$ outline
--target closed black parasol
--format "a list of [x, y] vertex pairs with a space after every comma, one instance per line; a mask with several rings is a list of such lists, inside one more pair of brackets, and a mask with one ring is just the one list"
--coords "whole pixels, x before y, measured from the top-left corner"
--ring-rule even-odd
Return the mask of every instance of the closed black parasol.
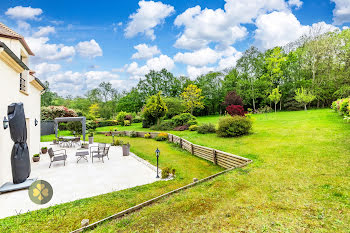
[[12, 150], [11, 159], [12, 170], [13, 182], [14, 184], [18, 184], [24, 182], [29, 177], [31, 170], [30, 164], [29, 153], [27, 142], [27, 131], [25, 115], [23, 105], [23, 103], [14, 103], [8, 106], [8, 115], [10, 130], [11, 137], [14, 142], [14, 145]]

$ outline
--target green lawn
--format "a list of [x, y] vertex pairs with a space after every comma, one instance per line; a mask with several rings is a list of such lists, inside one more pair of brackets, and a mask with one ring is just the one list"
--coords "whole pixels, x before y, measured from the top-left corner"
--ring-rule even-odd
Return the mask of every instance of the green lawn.
[[[230, 172], [211, 181], [182, 192], [120, 220], [109, 221], [101, 225], [93, 231], [100, 232], [114, 232], [118, 231], [141, 232], [265, 232], [350, 232], [350, 124], [345, 124], [341, 118], [329, 109], [306, 111], [274, 113], [254, 116], [256, 120], [252, 135], [239, 138], [218, 138], [214, 135], [201, 135], [188, 131], [176, 133], [195, 143], [219, 149], [253, 159], [253, 163], [246, 168]], [[207, 117], [206, 120], [214, 122], [215, 117]]]
[[[208, 182], [182, 192], [124, 218], [107, 222], [95, 229], [96, 232], [114, 232], [118, 231], [137, 232], [229, 232], [233, 231], [248, 232], [350, 232], [350, 124], [345, 124], [339, 116], [328, 109], [291, 112], [282, 112], [258, 115], [254, 116], [253, 132], [249, 135], [238, 138], [218, 138], [215, 134], [203, 135], [193, 132], [186, 131], [174, 133], [187, 139], [194, 143], [225, 151], [252, 159], [253, 163], [246, 168], [235, 170]], [[160, 182], [70, 203], [24, 215], [0, 220], [0, 233], [10, 229], [15, 232], [48, 231], [67, 231], [79, 226], [80, 219], [87, 218], [94, 221], [190, 182], [193, 177], [201, 178], [222, 170], [179, 149], [173, 145], [140, 138], [125, 138], [121, 139], [132, 143], [132, 152], [154, 163], [154, 147], [160, 146], [163, 165], [173, 165], [177, 170], [178, 177], [174, 181]], [[217, 123], [219, 116], [199, 117], [200, 122]], [[127, 127], [116, 127], [120, 130], [142, 130], [140, 123]], [[98, 135], [96, 141], [111, 141], [110, 137]]]

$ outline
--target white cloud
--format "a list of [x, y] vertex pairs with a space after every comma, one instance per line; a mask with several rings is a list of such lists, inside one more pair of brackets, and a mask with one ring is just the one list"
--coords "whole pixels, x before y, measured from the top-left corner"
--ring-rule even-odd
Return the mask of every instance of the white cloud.
[[283, 46], [289, 43], [298, 39], [303, 35], [307, 35], [316, 36], [313, 34], [319, 35], [331, 31], [337, 30], [338, 28], [332, 25], [327, 24], [324, 22], [319, 22], [314, 24], [310, 26], [306, 25], [302, 25], [294, 15], [290, 12], [272, 12], [272, 13], [259, 16], [256, 22], [257, 30], [256, 28], [255, 34], [256, 44], [260, 47], [264, 49], [268, 49], [277, 46]]
[[255, 38], [258, 46], [262, 48], [267, 49], [277, 46], [282, 46], [290, 42], [298, 39], [299, 37], [308, 32], [309, 28], [306, 26], [301, 25], [297, 18], [291, 13], [281, 12], [273, 12], [269, 14], [262, 15], [256, 20], [256, 24], [257, 28], [255, 32]]
[[95, 71], [81, 72], [65, 71], [63, 72], [55, 72], [55, 74], [51, 74], [45, 75], [47, 76], [41, 79], [49, 81], [49, 83], [55, 85], [50, 85], [51, 89], [61, 95], [73, 95], [73, 96], [85, 94], [90, 89], [94, 88], [104, 81], [109, 82], [113, 85], [112, 86], [119, 89], [124, 86], [124, 80], [120, 79], [118, 74], [114, 74], [108, 71]]
[[94, 58], [98, 56], [102, 56], [103, 53], [102, 50], [97, 42], [93, 39], [89, 41], [79, 42], [77, 46], [76, 47], [77, 52], [83, 57]]
[[199, 67], [189, 66], [191, 65], [187, 66], [187, 73], [190, 79], [194, 80], [197, 77], [204, 74], [215, 71], [217, 69], [214, 67], [206, 67], [208, 66]]
[[132, 20], [128, 24], [125, 30], [125, 36], [128, 38], [136, 36], [139, 33], [143, 33], [147, 36], [153, 40], [157, 37], [154, 34], [154, 28], [159, 24], [163, 23], [164, 19], [170, 15], [174, 12], [174, 7], [170, 5], [163, 4], [162, 2], [146, 1], [143, 0], [138, 3], [139, 7], [136, 12], [128, 17]]
[[32, 26], [28, 23], [24, 21], [20, 20], [18, 20], [17, 23], [19, 29], [24, 31], [28, 31], [31, 27]]
[[36, 56], [35, 56], [30, 60], [35, 64], [37, 64], [41, 62], [48, 61], [62, 60], [71, 59], [75, 54], [75, 50], [73, 46], [66, 46], [62, 44], [52, 44], [48, 43], [50, 38], [46, 37], [37, 37], [39, 38], [31, 37], [27, 37], [29, 38], [25, 38], [29, 46], [33, 51]]
[[40, 77], [41, 76], [46, 76], [46, 75], [57, 71], [61, 69], [61, 65], [59, 64], [51, 64], [44, 62], [39, 64], [34, 67], [34, 71], [36, 71], [36, 76]]
[[55, 33], [55, 28], [51, 26], [48, 26], [44, 27], [39, 27], [39, 31], [36, 32], [32, 35], [35, 37], [41, 37], [49, 35], [51, 33]]
[[183, 63], [192, 66], [204, 66], [210, 64], [216, 63], [216, 62], [221, 56], [220, 54], [210, 48], [203, 48], [205, 49], [198, 50], [194, 52], [178, 53], [174, 56], [174, 61]]
[[333, 20], [335, 25], [341, 25], [344, 23], [350, 22], [350, 1], [348, 0], [330, 0], [335, 3], [335, 7], [333, 11]]
[[140, 44], [133, 47], [138, 51], [132, 55], [132, 59], [145, 59], [152, 58], [154, 55], [159, 54], [160, 54], [160, 51], [157, 46], [149, 46], [145, 44]]
[[219, 61], [219, 64], [217, 68], [218, 71], [222, 71], [228, 68], [232, 68], [235, 67], [236, 64], [239, 59], [242, 55], [242, 53], [240, 52], [238, 52], [234, 55], [223, 58]]
[[347, 26], [343, 26], [342, 30], [346, 30], [350, 28]]
[[139, 66], [137, 62], [133, 62], [130, 64], [125, 66], [123, 70], [129, 74], [130, 75], [130, 79], [137, 79], [135, 80], [143, 79], [145, 75], [151, 71], [152, 70], [159, 71], [163, 69], [164, 68], [168, 70], [169, 71], [173, 69], [174, 67], [174, 62], [171, 58], [166, 55], [161, 55], [158, 57], [152, 58], [148, 60], [147, 61], [145, 65], [141, 66]]
[[25, 20], [29, 19], [33, 20], [38, 19], [37, 17], [43, 13], [42, 9], [38, 8], [27, 7], [19, 6], [15, 6], [17, 7], [9, 8], [4, 14], [14, 19]]
[[296, 9], [300, 9], [303, 4], [304, 3], [300, 0], [289, 0], [288, 3], [289, 6], [294, 7], [295, 5]]
[[174, 24], [177, 26], [184, 26], [184, 31], [177, 40], [174, 46], [180, 48], [195, 50], [208, 46], [209, 43], [214, 42], [229, 45], [234, 43], [238, 40], [243, 39], [247, 34], [247, 29], [239, 24], [246, 23], [252, 23], [256, 17], [264, 13], [274, 10], [283, 10], [288, 11], [287, 4], [282, 0], [262, 0], [258, 1], [254, 0], [227, 0], [223, 10], [221, 8], [214, 10], [205, 8], [202, 11], [200, 5], [189, 9], [176, 17]]

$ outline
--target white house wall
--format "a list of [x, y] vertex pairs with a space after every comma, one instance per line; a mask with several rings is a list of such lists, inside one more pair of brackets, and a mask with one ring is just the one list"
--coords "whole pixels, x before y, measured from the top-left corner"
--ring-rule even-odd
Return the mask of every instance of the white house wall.
[[[3, 125], [3, 120], [5, 116], [7, 118], [7, 108], [9, 104], [21, 102], [24, 104], [25, 115], [29, 124], [27, 125], [28, 131], [28, 143], [30, 156], [39, 152], [40, 134], [40, 107], [41, 103], [40, 96], [40, 91], [31, 84], [29, 82], [34, 78], [28, 74], [28, 71], [25, 71], [29, 77], [27, 84], [27, 91], [28, 95], [23, 94], [19, 90], [20, 81], [19, 74], [14, 71], [14, 70], [1, 60], [0, 61], [0, 78], [1, 82], [0, 89], [0, 120], [1, 124], [0, 131], [0, 187], [4, 182], [12, 181], [11, 158], [11, 151], [13, 146], [13, 142], [10, 136], [10, 131], [8, 127], [5, 131]], [[6, 44], [18, 57], [21, 49], [21, 45], [18, 40], [17, 48], [15, 41], [11, 41], [11, 47], [7, 42]], [[38, 125], [35, 127], [35, 119], [38, 119]], [[0, 38], [4, 43], [3, 38]]]

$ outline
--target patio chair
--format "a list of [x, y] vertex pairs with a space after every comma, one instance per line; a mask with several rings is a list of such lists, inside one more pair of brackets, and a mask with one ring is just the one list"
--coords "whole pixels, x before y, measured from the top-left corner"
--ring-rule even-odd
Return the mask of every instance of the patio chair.
[[48, 153], [50, 157], [50, 164], [49, 168], [50, 168], [53, 162], [62, 161], [64, 161], [64, 165], [65, 167], [65, 162], [67, 158], [66, 149], [62, 149], [54, 151], [52, 150], [54, 149], [50, 148], [48, 149]]
[[90, 149], [90, 155], [92, 159], [92, 164], [94, 156], [96, 158], [102, 159], [103, 164], [104, 163], [104, 159], [102, 158], [107, 157], [109, 161], [108, 153], [109, 155], [109, 145], [107, 148], [106, 144], [101, 143], [97, 145], [99, 146], [91, 146]]
[[76, 145], [80, 145], [81, 147], [81, 144], [80, 137], [75, 137], [77, 138], [73, 139], [72, 144]]

